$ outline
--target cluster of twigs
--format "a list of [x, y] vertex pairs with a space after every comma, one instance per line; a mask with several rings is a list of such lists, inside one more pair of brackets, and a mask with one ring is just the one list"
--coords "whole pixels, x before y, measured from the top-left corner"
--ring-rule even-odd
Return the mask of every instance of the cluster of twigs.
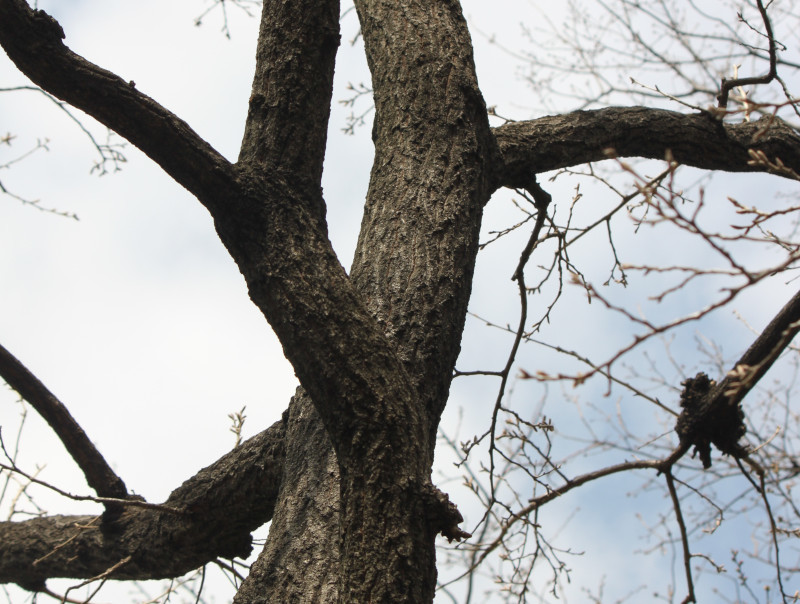
[[203, 20], [215, 11], [220, 9], [222, 16], [223, 24], [220, 31], [230, 40], [231, 34], [228, 10], [230, 6], [237, 8], [242, 11], [249, 17], [253, 17], [257, 16], [261, 2], [258, 0], [211, 0], [211, 4], [194, 20], [195, 26], [199, 27], [203, 25]]
[[[115, 141], [115, 136], [111, 131], [107, 131], [105, 142], [101, 142], [67, 104], [36, 86], [17, 86], [13, 87], [0, 87], [0, 93], [33, 93], [42, 95], [53, 104], [76, 126], [88, 140], [96, 153], [89, 173], [101, 176], [121, 170], [123, 165], [127, 160], [124, 154], [125, 142]], [[76, 213], [44, 205], [40, 199], [32, 199], [19, 194], [8, 188], [0, 180], [0, 193], [24, 205], [46, 213], [78, 220]], [[13, 154], [9, 159], [3, 159], [0, 154], [0, 171], [9, 169], [40, 151], [49, 151], [49, 139], [37, 139], [37, 141], [26, 148]], [[9, 132], [0, 137], [0, 149], [10, 149], [17, 137]]]
[[[684, 602], [697, 602], [696, 577], [704, 572], [725, 573], [725, 567], [697, 548], [701, 536], [746, 513], [763, 519], [754, 532], [768, 553], [745, 554], [733, 546], [731, 580], [756, 597], [745, 567], [760, 563], [772, 568], [773, 581], [764, 580], [765, 589], [776, 588], [780, 602], [800, 600], [789, 586], [799, 570], [782, 553], [796, 534], [800, 513], [789, 493], [800, 470], [796, 460], [798, 412], [788, 403], [795, 390], [794, 378], [756, 395], [754, 388], [779, 357], [796, 368], [800, 362], [790, 343], [800, 327], [800, 294], [795, 295], [757, 336], [749, 350], [736, 362], [725, 362], [715, 344], [700, 343], [720, 379], [687, 375], [685, 362], [675, 360], [668, 341], [760, 285], [791, 274], [800, 261], [799, 204], [746, 203], [732, 195], [723, 201], [736, 215], [722, 217], [718, 195], [709, 199], [702, 185], [692, 195], [683, 188], [679, 165], [668, 153], [663, 170], [652, 177], [636, 164], [621, 161], [609, 150], [613, 168], [588, 166], [584, 172], [566, 170], [556, 176], [580, 176], [600, 183], [617, 198], [600, 217], [579, 225], [576, 208], [586, 192], [579, 186], [567, 208], [536, 203], [525, 190], [516, 193], [535, 207], [517, 203], [524, 218], [490, 235], [487, 246], [535, 222], [513, 277], [519, 284], [519, 320], [516, 327], [474, 314], [484, 326], [505, 331], [513, 338], [502, 370], [458, 370], [455, 377], [483, 375], [500, 379], [488, 430], [463, 442], [443, 431], [441, 438], [459, 460], [466, 487], [474, 494], [482, 511], [471, 542], [448, 553], [463, 570], [440, 587], [448, 595], [456, 582], [466, 581], [467, 602], [472, 601], [481, 572], [503, 586], [509, 601], [547, 600], [538, 590], [545, 584], [555, 597], [569, 576], [569, 550], [558, 547], [557, 530], [541, 526], [543, 507], [578, 488], [610, 476], [635, 472], [642, 475], [641, 495], [661, 488], [672, 510], [647, 526], [655, 550], [672, 550], [683, 560]], [[778, 69], [798, 69], [798, 65], [782, 57], [768, 10], [780, 10], [758, 0], [753, 5], [760, 23], [739, 12], [737, 27], [711, 14], [708, 34], [690, 31], [688, 17], [663, 0], [644, 2], [624, 0], [614, 4], [601, 2], [606, 18], [587, 21], [578, 2], [570, 2], [574, 20], [529, 37], [537, 44], [530, 58], [532, 84], [545, 101], [570, 98], [581, 109], [624, 95], [651, 101], [679, 102], [720, 119], [750, 119], [753, 113], [769, 116], [764, 129], [783, 111], [800, 112]], [[613, 348], [602, 362], [540, 336], [571, 283], [633, 328], [631, 341]], [[569, 436], [575, 430], [544, 414], [553, 392], [547, 384], [575, 387], [591, 384], [598, 376], [606, 382], [606, 393], [650, 402], [660, 431], [653, 434], [632, 427], [625, 413], [609, 414], [598, 404], [588, 408], [608, 423], [591, 421], [581, 409], [577, 391], [561, 390], [561, 399], [573, 401], [586, 436]], [[626, 216], [637, 233], [661, 233], [660, 245], [688, 241], [698, 247], [695, 264], [626, 263], [614, 238]], [[705, 300], [701, 307], [665, 321], [648, 319], [625, 293], [616, 301], [619, 288], [651, 279], [658, 283], [648, 300], [657, 305], [679, 299]], [[593, 237], [594, 246], [604, 230], [612, 269], [602, 288], [595, 285], [578, 262], [579, 242]], [[576, 372], [548, 372], [519, 362], [520, 346], [537, 345], [571, 359], [584, 369]], [[656, 65], [666, 69], [672, 93], [663, 93], [659, 84], [624, 87], [608, 78], [609, 72], [640, 73]], [[507, 389], [515, 377], [540, 383], [544, 389], [540, 403], [517, 409]], [[795, 181], [798, 175], [778, 159], [753, 151], [751, 163]], [[650, 356], [653, 342], [667, 348], [666, 356], [683, 379], [679, 387]], [[579, 474], [569, 470], [570, 464], [591, 454], [618, 460]], [[557, 74], [577, 72], [589, 84], [578, 92], [564, 92]], [[646, 25], [658, 24], [669, 36], [669, 53], [663, 39], [648, 40], [643, 34]], [[738, 77], [742, 63], [755, 70], [760, 61], [769, 64], [764, 76]], [[534, 287], [525, 286], [526, 266], [535, 257], [537, 278]], [[721, 57], [734, 67], [734, 79], [719, 78]], [[671, 403], [651, 394], [654, 384], [673, 395]], [[539, 565], [550, 570], [550, 581], [532, 578]], [[774, 82], [782, 99], [767, 90], [760, 102], [753, 97]], [[614, 184], [621, 174], [632, 180], [627, 191]], [[764, 43], [745, 43], [742, 27]], [[566, 50], [574, 63], [560, 63], [558, 52]], [[533, 321], [528, 317], [531, 300], [540, 310]], [[578, 445], [563, 455], [563, 440]], [[650, 364], [651, 374], [642, 373], [641, 358]], [[597, 427], [600, 423], [615, 434], [605, 437]], [[685, 11], [704, 14], [692, 1]], [[585, 39], [587, 30], [596, 34], [594, 46]], [[726, 456], [712, 462], [712, 447]], [[728, 51], [715, 53], [708, 48], [711, 43]]]

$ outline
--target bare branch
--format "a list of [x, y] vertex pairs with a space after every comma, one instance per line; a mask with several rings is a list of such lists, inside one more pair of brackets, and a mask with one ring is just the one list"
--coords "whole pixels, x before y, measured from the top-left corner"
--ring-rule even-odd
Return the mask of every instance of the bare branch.
[[686, 526], [684, 521], [679, 498], [674, 483], [674, 479], [671, 472], [671, 468], [667, 468], [664, 473], [680, 532], [684, 564], [684, 569], [686, 578], [688, 593], [682, 604], [697, 601], [694, 592], [694, 583], [692, 578], [691, 563], [691, 555]]
[[[723, 78], [719, 95], [718, 96], [718, 106], [723, 109], [727, 107], [729, 93], [731, 89], [747, 85], [766, 84], [777, 78], [777, 54], [776, 41], [773, 33], [771, 21], [762, 0], [756, 0], [759, 12], [762, 18], [766, 32], [766, 36], [769, 44], [769, 69], [768, 73], [762, 76], [754, 77], [736, 78], [729, 80]], [[744, 21], [743, 16], [739, 14], [740, 20]]]
[[83, 472], [89, 486], [101, 497], [125, 499], [128, 494], [125, 484], [115, 473], [63, 404], [18, 360], [4, 347], [0, 344], [0, 376], [26, 400], [30, 403], [33, 407], [49, 424]]
[[64, 33], [57, 21], [43, 11], [31, 9], [25, 0], [1, 0], [0, 42], [11, 60], [35, 83], [48, 92], [82, 110], [130, 141], [156, 162], [173, 178], [202, 200], [207, 200], [231, 179], [231, 165], [182, 120], [136, 89], [135, 82], [127, 81], [91, 63], [73, 52], [63, 44]]
[[539, 173], [609, 158], [607, 149], [613, 149], [616, 156], [665, 159], [668, 149], [677, 163], [705, 169], [741, 172], [770, 171], [762, 165], [752, 163], [751, 151], [762, 151], [767, 158], [779, 158], [785, 166], [800, 172], [800, 136], [795, 129], [778, 118], [766, 117], [756, 121], [733, 124], [724, 123], [707, 114], [687, 115], [672, 111], [639, 107], [613, 107], [592, 111], [582, 111], [507, 124], [493, 129], [504, 160], [502, 172], [498, 177], [502, 187], [521, 188], [533, 172]]
[[131, 556], [130, 562], [114, 570], [110, 578], [140, 580], [179, 576], [217, 558], [249, 557], [252, 547], [251, 532], [272, 518], [283, 466], [285, 426], [280, 420], [266, 431], [246, 441], [178, 487], [162, 506], [126, 501], [120, 513], [112, 517], [86, 516], [48, 516], [21, 522], [0, 522], [0, 541], [3, 545], [3, 554], [0, 558], [0, 583], [16, 583], [34, 591], [43, 590], [45, 579], [59, 577], [88, 579], [105, 573], [112, 563]]

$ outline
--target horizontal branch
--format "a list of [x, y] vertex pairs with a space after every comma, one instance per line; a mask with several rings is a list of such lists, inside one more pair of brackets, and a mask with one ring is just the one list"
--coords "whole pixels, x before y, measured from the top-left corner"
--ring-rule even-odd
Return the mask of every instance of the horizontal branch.
[[46, 579], [59, 577], [85, 579], [97, 576], [119, 561], [130, 557], [129, 561], [116, 568], [109, 578], [125, 580], [143, 580], [178, 577], [216, 558], [248, 557], [252, 548], [251, 532], [271, 519], [283, 471], [285, 423], [281, 420], [262, 433], [250, 439], [189, 479], [173, 492], [160, 510], [133, 502], [111, 521], [101, 516], [48, 516], [21, 522], [0, 522], [0, 583], [16, 583], [30, 590], [42, 590]]
[[763, 152], [770, 161], [778, 158], [789, 168], [800, 172], [800, 134], [787, 123], [777, 118], [764, 117], [757, 121], [729, 124], [702, 113], [688, 115], [672, 111], [639, 107], [612, 107], [593, 111], [580, 111], [526, 121], [509, 123], [493, 129], [505, 163], [499, 178], [501, 186], [523, 188], [530, 179], [529, 175], [607, 159], [609, 149], [613, 149], [616, 156], [664, 159], [668, 149], [678, 163], [703, 169], [737, 172], [765, 171], [765, 167], [751, 163], [750, 150]]

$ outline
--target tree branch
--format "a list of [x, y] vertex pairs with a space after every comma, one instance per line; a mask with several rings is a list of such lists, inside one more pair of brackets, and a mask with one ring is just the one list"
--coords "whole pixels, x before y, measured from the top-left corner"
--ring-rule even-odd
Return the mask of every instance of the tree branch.
[[764, 167], [752, 163], [749, 150], [762, 151], [770, 159], [780, 158], [783, 163], [796, 171], [800, 170], [800, 135], [792, 126], [775, 117], [764, 117], [757, 121], [729, 125], [706, 114], [683, 114], [678, 112], [640, 107], [613, 107], [592, 111], [579, 111], [557, 116], [549, 116], [529, 121], [509, 123], [493, 129], [503, 158], [499, 179], [502, 186], [521, 189], [533, 174], [607, 159], [607, 149], [613, 149], [618, 157], [639, 157], [664, 160], [668, 148], [678, 163], [704, 169], [737, 172], [765, 171]]
[[439, 417], [446, 402], [469, 300], [483, 208], [495, 185], [491, 180], [500, 157], [489, 127], [486, 106], [478, 86], [468, 30], [458, 2], [427, 3], [423, 2], [399, 3], [365, 0], [356, 3], [371, 72], [375, 106], [374, 140], [376, 151], [358, 246], [350, 275], [371, 310], [396, 345], [430, 418], [428, 440], [431, 459]]
[[556, 488], [548, 489], [545, 494], [529, 499], [528, 504], [517, 511], [512, 513], [505, 519], [499, 532], [492, 542], [480, 547], [482, 551], [463, 576], [479, 566], [494, 551], [503, 544], [505, 537], [512, 529], [515, 524], [524, 520], [538, 509], [553, 500], [566, 494], [570, 491], [592, 481], [619, 473], [640, 469], [651, 469], [661, 473], [670, 468], [687, 452], [688, 448], [681, 444], [666, 457], [662, 459], [638, 460], [623, 462], [586, 473], [567, 480], [564, 484]]
[[676, 424], [676, 430], [683, 444], [696, 447], [706, 469], [711, 465], [709, 445], [713, 443], [723, 453], [740, 456], [744, 451], [738, 442], [745, 432], [741, 402], [746, 395], [766, 373], [800, 329], [800, 291], [779, 311], [731, 370], [719, 383], [711, 382], [705, 374], [701, 374], [684, 382], [684, 390], [681, 403], [684, 408]]
[[[377, 400], [386, 400], [389, 383], [392, 399], [409, 403], [414, 399], [393, 348], [364, 305], [334, 253], [314, 205], [314, 196], [299, 175], [252, 169], [248, 162], [233, 167], [182, 121], [117, 76], [94, 65], [75, 54], [62, 44], [63, 30], [54, 19], [42, 11], [33, 11], [24, 0], [0, 0], [0, 42], [21, 71], [49, 92], [77, 106], [130, 140], [196, 196], [211, 211], [218, 234], [246, 278], [250, 295], [275, 330], [304, 387], [320, 406], [335, 442], [338, 434], [348, 447], [353, 443], [351, 422], [354, 408], [367, 416]], [[271, 144], [252, 130], [247, 138], [255, 155]], [[304, 38], [291, 42], [314, 46], [319, 42]], [[307, 67], [292, 61], [291, 68], [301, 70]], [[293, 90], [284, 89], [278, 93], [291, 97]], [[330, 39], [322, 45], [330, 53]], [[307, 76], [294, 80], [307, 83]], [[369, 419], [382, 424], [377, 416]]]
[[62, 442], [73, 459], [81, 469], [89, 486], [101, 497], [107, 497], [123, 499], [127, 497], [127, 489], [122, 479], [116, 475], [88, 437], [63, 404], [45, 387], [43, 383], [4, 347], [0, 344], [0, 377], [23, 397], [47, 422]]
[[332, 94], [335, 57], [339, 42], [339, 0], [298, 0], [291, 2], [266, 2], [263, 7], [252, 90], [244, 135], [238, 163], [260, 170], [276, 170], [304, 189], [323, 225], [325, 221], [325, 207], [322, 199], [321, 180]]
[[25, 75], [48, 92], [82, 110], [130, 141], [157, 163], [176, 181], [203, 201], [212, 192], [220, 193], [231, 174], [231, 164], [198, 135], [183, 121], [137, 89], [133, 81], [127, 81], [93, 64], [71, 51], [62, 41], [65, 36], [61, 26], [44, 11], [34, 10], [23, 0], [0, 0], [0, 43], [10, 58]]
[[[110, 523], [97, 516], [49, 516], [22, 522], [0, 522], [0, 583], [16, 583], [34, 591], [43, 589], [45, 579], [60, 577], [84, 579], [100, 575], [116, 562], [130, 557], [130, 561], [114, 570], [109, 578], [141, 580], [177, 577], [218, 557], [247, 557], [251, 550], [251, 532], [271, 519], [283, 469], [285, 425], [283, 420], [244, 443], [198, 473], [175, 490], [165, 502], [165, 510], [141, 507], [137, 501], [125, 506], [123, 512]], [[182, 510], [179, 515], [170, 510]]]
[[[761, 84], [766, 84], [778, 77], [777, 70], [777, 54], [776, 41], [773, 32], [771, 21], [767, 13], [767, 9], [763, 4], [762, 0], [757, 0], [758, 9], [763, 21], [769, 46], [769, 71], [765, 74], [761, 76], [738, 78], [739, 77], [729, 80], [723, 77], [721, 84], [720, 91], [717, 97], [718, 103], [718, 107], [725, 109], [727, 105], [729, 93], [734, 87], [741, 86]], [[740, 12], [739, 19], [744, 20]]]

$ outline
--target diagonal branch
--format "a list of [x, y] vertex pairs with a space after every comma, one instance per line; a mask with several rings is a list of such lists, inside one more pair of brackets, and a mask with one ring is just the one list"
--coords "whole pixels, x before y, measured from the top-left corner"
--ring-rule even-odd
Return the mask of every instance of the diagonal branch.
[[684, 382], [684, 390], [681, 403], [684, 408], [675, 427], [683, 444], [696, 447], [706, 469], [710, 466], [710, 444], [712, 443], [724, 453], [739, 456], [744, 452], [738, 442], [744, 434], [743, 413], [740, 405], [746, 395], [766, 373], [800, 330], [800, 291], [777, 314], [739, 360], [731, 371], [718, 383], [712, 383], [704, 373]]
[[183, 121], [137, 89], [133, 81], [127, 81], [72, 52], [62, 41], [65, 36], [61, 26], [44, 11], [34, 10], [23, 0], [0, 0], [0, 43], [10, 58], [25, 75], [48, 92], [82, 110], [130, 141], [157, 163], [175, 180], [203, 200], [211, 192], [219, 192], [231, 169], [230, 163], [216, 151]]
[[726, 398], [729, 405], [738, 405], [746, 395], [765, 374], [800, 330], [800, 292], [798, 292], [778, 313], [738, 361], [733, 370], [714, 388], [714, 398]]
[[99, 496], [123, 499], [127, 497], [127, 489], [122, 479], [118, 477], [85, 433], [66, 408], [44, 385], [41, 381], [4, 347], [0, 344], [0, 377], [22, 396], [47, 422], [57, 435], [84, 474], [88, 484]]
[[770, 159], [780, 158], [783, 163], [796, 171], [800, 170], [800, 135], [795, 128], [775, 117], [765, 117], [757, 121], [734, 124], [723, 123], [707, 114], [684, 114], [672, 111], [639, 107], [612, 107], [593, 111], [579, 111], [557, 116], [549, 116], [527, 121], [510, 123], [493, 129], [504, 160], [499, 177], [502, 187], [521, 188], [532, 174], [608, 159], [607, 149], [613, 149], [618, 157], [639, 157], [663, 160], [668, 149], [678, 163], [703, 169], [739, 172], [765, 171], [765, 166], [752, 163], [751, 151], [761, 151]]

